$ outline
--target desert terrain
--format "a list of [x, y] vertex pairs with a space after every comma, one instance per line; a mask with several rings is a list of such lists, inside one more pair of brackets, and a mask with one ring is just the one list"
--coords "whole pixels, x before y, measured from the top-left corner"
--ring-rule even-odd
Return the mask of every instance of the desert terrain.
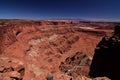
[[[96, 47], [101, 40], [102, 40], [104, 36], [111, 36], [112, 33], [113, 35], [114, 30], [114, 26], [120, 23], [112, 22], [100, 22], [82, 21], [78, 21], [80, 22], [65, 20], [67, 21], [56, 21], [42, 20], [38, 21], [32, 20], [0, 20], [0, 80], [92, 80], [89, 76], [90, 66], [92, 62], [95, 51]], [[97, 78], [93, 78], [96, 80], [109, 80], [108, 78], [103, 75]], [[98, 76], [94, 76], [92, 77], [96, 77]]]

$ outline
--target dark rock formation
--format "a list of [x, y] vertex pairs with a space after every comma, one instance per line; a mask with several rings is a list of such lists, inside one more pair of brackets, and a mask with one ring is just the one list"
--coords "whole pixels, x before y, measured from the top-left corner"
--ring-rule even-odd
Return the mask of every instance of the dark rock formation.
[[89, 71], [89, 67], [91, 63], [91, 61], [88, 57], [88, 56], [80, 52], [77, 52], [76, 54], [67, 58], [66, 59], [63, 63], [62, 61], [59, 67], [59, 68], [62, 72], [66, 73], [71, 76], [85, 75], [87, 75]]
[[99, 77], [106, 76], [113, 80], [119, 80], [120, 68], [120, 58], [119, 53], [120, 55], [120, 49], [119, 51], [120, 47], [120, 26], [115, 26], [115, 29], [114, 34], [113, 34], [110, 36], [105, 36], [100, 42], [97, 46], [95, 50], [95, 52], [92, 62], [90, 69], [89, 75], [93, 77]]

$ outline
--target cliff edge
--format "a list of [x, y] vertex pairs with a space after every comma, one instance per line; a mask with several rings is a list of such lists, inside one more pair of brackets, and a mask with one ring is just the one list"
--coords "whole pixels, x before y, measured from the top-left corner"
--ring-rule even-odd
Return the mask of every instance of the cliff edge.
[[120, 59], [119, 55], [120, 53], [120, 27], [118, 24], [116, 27], [115, 25], [114, 33], [108, 36], [102, 37], [104, 38], [100, 41], [95, 50], [95, 52], [92, 62], [90, 69], [89, 75], [92, 77], [101, 77], [105, 76], [108, 77], [113, 80], [119, 80], [120, 68], [120, 61], [119, 63]]

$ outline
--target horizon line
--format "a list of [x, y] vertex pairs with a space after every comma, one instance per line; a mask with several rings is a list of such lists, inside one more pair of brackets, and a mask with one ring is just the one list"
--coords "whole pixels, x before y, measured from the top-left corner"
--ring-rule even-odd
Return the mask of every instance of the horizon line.
[[37, 18], [0, 18], [0, 20], [36, 20], [34, 21], [38, 20], [36, 21], [43, 20], [70, 20], [83, 21], [88, 21], [101, 22], [120, 22], [120, 20], [115, 19], [117, 20], [114, 19], [107, 19], [95, 18], [91, 19], [93, 18], [85, 19], [86, 18], [82, 19], [84, 18], [78, 18], [66, 17], [56, 18], [52, 17], [54, 18], [43, 18], [45, 19], [41, 18], [43, 19]]

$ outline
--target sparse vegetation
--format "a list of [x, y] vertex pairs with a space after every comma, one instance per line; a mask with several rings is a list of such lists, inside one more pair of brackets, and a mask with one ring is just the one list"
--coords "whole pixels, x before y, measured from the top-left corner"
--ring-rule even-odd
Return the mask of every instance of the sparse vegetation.
[[54, 78], [52, 74], [48, 74], [46, 78], [46, 80], [55, 80], [52, 78]]

